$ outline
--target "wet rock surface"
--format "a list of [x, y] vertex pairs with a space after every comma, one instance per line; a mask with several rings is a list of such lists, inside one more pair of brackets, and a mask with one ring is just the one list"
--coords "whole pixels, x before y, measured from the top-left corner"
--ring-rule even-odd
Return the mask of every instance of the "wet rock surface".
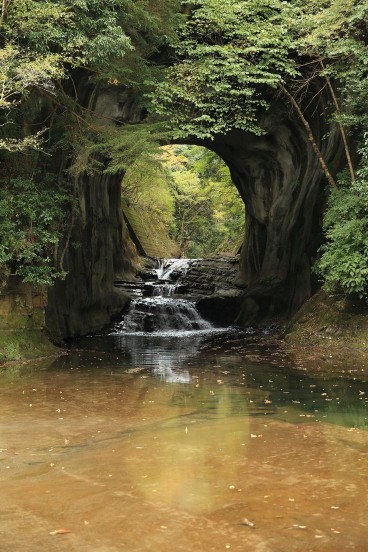
[[222, 257], [224, 258], [200, 259], [195, 259], [191, 261], [186, 271], [180, 278], [179, 284], [176, 293], [181, 294], [186, 294], [199, 297], [217, 295], [217, 296], [230, 297], [238, 296], [242, 294], [242, 289], [236, 286], [235, 284], [239, 269], [239, 257]]
[[170, 298], [170, 302], [180, 303], [181, 309], [185, 311], [185, 302], [195, 306], [201, 316], [215, 325], [231, 325], [239, 314], [240, 306], [240, 299], [243, 294], [243, 289], [235, 284], [239, 267], [239, 259], [235, 257], [223, 257], [225, 258], [202, 259], [168, 259], [156, 261], [156, 268], [152, 268], [151, 263], [144, 269], [139, 272], [135, 282], [118, 281], [114, 284], [122, 289], [132, 297], [134, 305], [140, 306], [142, 312], [141, 298], [153, 298], [149, 303], [149, 309], [151, 316], [154, 310], [160, 310], [162, 297]]

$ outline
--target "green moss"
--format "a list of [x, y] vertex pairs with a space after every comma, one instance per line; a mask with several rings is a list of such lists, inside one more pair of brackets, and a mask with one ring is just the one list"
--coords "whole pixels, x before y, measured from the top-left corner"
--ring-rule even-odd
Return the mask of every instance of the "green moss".
[[305, 304], [291, 321], [286, 330], [285, 335], [286, 341], [291, 345], [323, 347], [327, 350], [346, 348], [367, 355], [368, 351], [368, 309], [366, 304], [362, 302], [354, 302], [342, 296], [330, 296], [321, 290]]
[[56, 354], [58, 350], [41, 331], [34, 330], [32, 331], [21, 330], [19, 331], [4, 331], [0, 332], [0, 363], [11, 361], [23, 360], [28, 360], [41, 357], [50, 356]]

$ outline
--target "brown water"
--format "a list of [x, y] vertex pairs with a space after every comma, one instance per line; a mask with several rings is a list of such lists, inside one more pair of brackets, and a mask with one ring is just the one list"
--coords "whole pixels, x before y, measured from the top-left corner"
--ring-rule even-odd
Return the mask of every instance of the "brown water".
[[[0, 551], [12, 552], [25, 551], [132, 552], [219, 551], [260, 552], [368, 550], [368, 486], [367, 383], [354, 377], [360, 367], [346, 367], [346, 377], [309, 377], [287, 365], [273, 350], [260, 352], [234, 336], [224, 339], [220, 334], [210, 339], [190, 334], [170, 337], [106, 336], [91, 338], [79, 344], [80, 349], [51, 363], [32, 367], [15, 368], [2, 373], [0, 381]], [[49, 534], [64, 528], [71, 533]]]

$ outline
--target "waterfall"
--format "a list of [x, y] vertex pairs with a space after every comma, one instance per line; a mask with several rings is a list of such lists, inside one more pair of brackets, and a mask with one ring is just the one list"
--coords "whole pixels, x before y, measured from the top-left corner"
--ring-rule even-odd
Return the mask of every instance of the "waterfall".
[[207, 322], [203, 320], [196, 309], [195, 304], [184, 299], [177, 299], [160, 296], [156, 297], [138, 299], [132, 302], [129, 312], [124, 318], [123, 327], [126, 331], [137, 331], [150, 332], [176, 330], [201, 330], [210, 329], [211, 325]]
[[172, 276], [175, 271], [181, 273], [185, 272], [190, 265], [193, 260], [191, 259], [160, 259], [158, 262], [158, 267], [156, 270], [157, 275], [159, 280], [168, 281]]
[[211, 324], [203, 319], [198, 312], [194, 302], [188, 299], [175, 297], [175, 291], [181, 277], [186, 271], [192, 261], [187, 259], [160, 259], [155, 270], [157, 277], [156, 281], [146, 282], [152, 288], [151, 297], [138, 297], [131, 302], [129, 311], [118, 325], [118, 329], [128, 332], [140, 332], [149, 333], [158, 332], [208, 330], [212, 328]]

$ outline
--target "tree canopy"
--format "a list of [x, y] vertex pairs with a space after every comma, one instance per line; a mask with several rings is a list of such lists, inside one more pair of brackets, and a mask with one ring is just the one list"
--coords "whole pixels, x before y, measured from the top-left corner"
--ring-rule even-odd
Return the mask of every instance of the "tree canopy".
[[[367, 50], [368, 0], [197, 0], [193, 2], [174, 0], [5, 0], [2, 4], [0, 46], [0, 145], [4, 162], [9, 169], [2, 180], [2, 202], [11, 202], [19, 212], [17, 222], [21, 229], [17, 239], [25, 248], [30, 225], [39, 220], [36, 210], [28, 217], [23, 202], [13, 199], [17, 195], [37, 192], [40, 181], [45, 180], [55, 201], [52, 211], [60, 209], [64, 214], [50, 224], [51, 239], [40, 230], [33, 238], [39, 245], [38, 265], [48, 268], [55, 260], [54, 243], [62, 233], [67, 220], [72, 223], [73, 215], [64, 213], [75, 203], [71, 174], [66, 172], [63, 177], [65, 191], [60, 192], [60, 175], [56, 175], [49, 158], [62, 149], [75, 172], [87, 170], [123, 171], [145, 150], [151, 153], [156, 145], [185, 139], [210, 140], [233, 129], [240, 129], [257, 135], [265, 133], [261, 118], [275, 98], [291, 110], [304, 126], [328, 182], [334, 189], [325, 221], [327, 242], [323, 247], [317, 269], [331, 288], [351, 294], [368, 296], [368, 250], [364, 234], [367, 225], [368, 131], [368, 54]], [[98, 86], [123, 87], [133, 90], [146, 114], [145, 121], [137, 126], [124, 124], [106, 129], [93, 119], [80, 86], [81, 81], [91, 89]], [[308, 113], [323, 108], [325, 117], [337, 125], [344, 149], [345, 169], [340, 176], [333, 174], [309, 125]], [[23, 275], [27, 262], [30, 276], [32, 263], [15, 253], [8, 238], [14, 230], [2, 208], [0, 227], [4, 237], [0, 266]], [[28, 158], [26, 163], [18, 163], [20, 152]], [[19, 186], [19, 177], [32, 184]], [[71, 198], [66, 210], [65, 193]], [[99, 163], [99, 154], [104, 156], [103, 164]]]
[[217, 254], [231, 255], [236, 253], [243, 241], [244, 227], [244, 204], [231, 180], [228, 167], [216, 154], [203, 147], [182, 145], [163, 146], [155, 155], [142, 155], [128, 169], [122, 183], [123, 201], [136, 208], [149, 213], [156, 223], [163, 222], [167, 232], [178, 244], [180, 255], [191, 258], [208, 257]]

